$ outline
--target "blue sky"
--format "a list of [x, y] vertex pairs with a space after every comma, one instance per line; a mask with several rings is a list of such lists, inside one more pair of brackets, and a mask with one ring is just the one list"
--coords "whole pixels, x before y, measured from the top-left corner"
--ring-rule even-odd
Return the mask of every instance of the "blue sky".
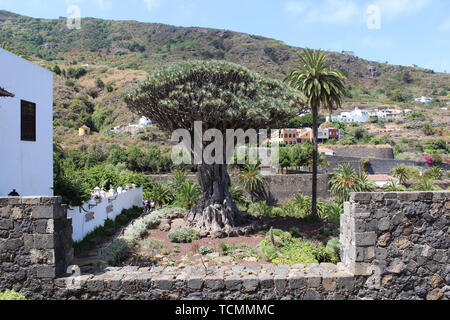
[[294, 46], [335, 51], [349, 50], [354, 51], [357, 56], [366, 59], [382, 62], [405, 65], [415, 64], [438, 71], [450, 71], [450, 0], [260, 0], [108, 0], [0, 0], [0, 8], [28, 16], [44, 18], [56, 18], [60, 16], [68, 16], [67, 10], [70, 5], [76, 5], [80, 7], [82, 17], [93, 17], [120, 20], [132, 20], [163, 23], [179, 26], [195, 26], [225, 29], [270, 37]]

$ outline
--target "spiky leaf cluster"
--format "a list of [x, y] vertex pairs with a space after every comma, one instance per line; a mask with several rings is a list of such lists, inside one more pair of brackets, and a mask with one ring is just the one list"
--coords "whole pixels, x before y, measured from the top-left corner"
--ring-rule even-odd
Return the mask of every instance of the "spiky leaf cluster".
[[171, 131], [181, 128], [192, 130], [195, 121], [202, 121], [204, 130], [214, 128], [223, 132], [227, 129], [252, 129], [272, 128], [280, 124], [288, 118], [297, 114], [304, 104], [303, 96], [279, 81], [267, 79], [241, 66], [223, 61], [193, 61], [184, 63], [179, 63], [156, 71], [144, 82], [126, 96], [125, 100], [131, 110], [136, 113], [147, 117], [160, 126], [164, 130]]

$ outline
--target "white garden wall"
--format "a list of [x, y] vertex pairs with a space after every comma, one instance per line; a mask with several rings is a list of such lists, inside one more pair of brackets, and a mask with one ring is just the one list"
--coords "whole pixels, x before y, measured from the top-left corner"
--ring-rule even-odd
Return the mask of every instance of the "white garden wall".
[[89, 232], [93, 231], [96, 227], [104, 225], [106, 219], [114, 220], [119, 215], [120, 215], [123, 209], [129, 209], [134, 206], [143, 207], [143, 188], [133, 185], [124, 189], [120, 188], [106, 192], [97, 187], [95, 190], [90, 201], [84, 203], [81, 207], [69, 208], [68, 213], [68, 217], [72, 218], [73, 233], [72, 237], [74, 241], [81, 241]]

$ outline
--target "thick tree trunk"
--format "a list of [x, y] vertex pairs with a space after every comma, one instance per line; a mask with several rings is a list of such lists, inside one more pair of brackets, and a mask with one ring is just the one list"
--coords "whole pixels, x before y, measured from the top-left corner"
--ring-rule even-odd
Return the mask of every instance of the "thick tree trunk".
[[312, 212], [313, 216], [318, 217], [317, 210], [317, 186], [318, 164], [318, 106], [312, 108], [313, 118], [312, 138], [313, 146], [313, 163], [312, 186]]
[[193, 209], [187, 217], [187, 221], [190, 226], [200, 230], [208, 232], [212, 235], [217, 234], [231, 234], [235, 228], [243, 226], [247, 221], [233, 202], [229, 189], [231, 183], [229, 175], [227, 171], [227, 165], [216, 164], [212, 165], [200, 164], [198, 173], [199, 183], [203, 192], [203, 196], [197, 205]]

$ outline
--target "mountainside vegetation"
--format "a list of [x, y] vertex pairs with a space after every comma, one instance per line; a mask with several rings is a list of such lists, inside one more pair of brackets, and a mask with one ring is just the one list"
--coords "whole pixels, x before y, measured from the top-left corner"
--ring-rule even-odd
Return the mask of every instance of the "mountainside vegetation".
[[[138, 131], [134, 138], [127, 130], [112, 132], [111, 128], [137, 122], [139, 117], [128, 110], [123, 99], [136, 85], [146, 79], [147, 74], [162, 66], [189, 60], [224, 60], [242, 65], [268, 78], [283, 79], [298, 63], [298, 54], [303, 49], [289, 46], [280, 41], [237, 32], [194, 27], [186, 28], [153, 23], [142, 23], [134, 21], [114, 21], [89, 18], [82, 19], [81, 30], [68, 30], [65, 18], [51, 20], [27, 17], [0, 10], [0, 46], [53, 71], [54, 75], [54, 114], [55, 142], [66, 148], [77, 148], [86, 151], [90, 145], [106, 152], [111, 145], [117, 144], [125, 149], [135, 144], [138, 148], [148, 148], [166, 143], [168, 136], [153, 126]], [[424, 95], [439, 99], [450, 96], [450, 75], [416, 67], [408, 67], [368, 61], [359, 58], [331, 52], [328, 60], [346, 76], [347, 95], [343, 104], [392, 105], [408, 106], [416, 97]], [[92, 136], [78, 137], [77, 130], [82, 124], [92, 128]]]

